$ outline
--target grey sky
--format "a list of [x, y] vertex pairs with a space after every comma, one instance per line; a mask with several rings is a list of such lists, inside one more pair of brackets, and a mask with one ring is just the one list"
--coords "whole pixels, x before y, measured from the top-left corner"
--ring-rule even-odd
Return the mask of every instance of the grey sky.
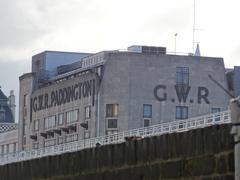
[[[3, 88], [4, 92], [8, 95], [10, 89], [14, 89], [18, 94], [18, 77], [25, 72], [29, 72], [31, 56], [45, 50], [75, 51], [86, 52], [96, 52], [104, 50], [119, 49], [125, 49], [129, 46], [135, 44], [145, 45], [166, 46], [168, 51], [174, 51], [174, 34], [178, 32], [177, 41], [177, 51], [187, 53], [192, 51], [193, 0], [126, 0], [37, 0], [0, 0], [0, 84]], [[236, 18], [240, 16], [240, 2], [237, 0], [196, 0], [196, 27], [202, 30], [196, 32], [195, 40], [200, 43], [201, 55], [208, 56], [224, 57], [226, 66], [240, 65], [240, 43], [239, 38], [240, 26]]]

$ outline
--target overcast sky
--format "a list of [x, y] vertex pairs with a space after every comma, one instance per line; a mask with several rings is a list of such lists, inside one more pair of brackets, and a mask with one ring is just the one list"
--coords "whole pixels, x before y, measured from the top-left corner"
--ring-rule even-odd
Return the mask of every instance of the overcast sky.
[[[175, 33], [177, 33], [177, 52], [192, 53], [193, 5], [194, 0], [96, 0], [0, 0], [0, 84], [4, 92], [8, 95], [10, 89], [14, 89], [18, 94], [18, 78], [21, 74], [31, 71], [31, 56], [45, 50], [51, 50], [85, 52], [96, 52], [104, 50], [125, 49], [129, 46], [134, 44], [141, 45], [165, 46], [169, 52], [174, 51]], [[235, 65], [240, 65], [240, 35], [239, 37], [240, 27], [239, 21], [240, 13], [239, 9], [240, 5], [240, 0], [196, 0], [196, 28], [198, 29], [195, 34], [195, 40], [200, 43], [200, 47], [201, 55], [205, 56], [224, 57], [226, 67], [231, 67]]]

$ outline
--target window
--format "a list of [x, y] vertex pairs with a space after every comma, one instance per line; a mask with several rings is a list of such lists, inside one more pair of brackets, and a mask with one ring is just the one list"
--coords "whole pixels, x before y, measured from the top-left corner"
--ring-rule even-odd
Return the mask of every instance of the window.
[[24, 114], [23, 114], [25, 118], [27, 115], [27, 108], [25, 106], [24, 110]]
[[66, 120], [67, 124], [72, 123], [70, 122], [74, 122], [78, 120], [78, 110], [74, 110], [72, 111], [68, 111], [66, 114]]
[[189, 68], [187, 67], [177, 67], [176, 70], [176, 84], [179, 85], [189, 85]]
[[102, 66], [98, 66], [96, 69], [97, 75], [101, 77], [102, 76], [102, 72], [103, 70]]
[[55, 127], [56, 125], [56, 116], [53, 116], [49, 117], [50, 121], [49, 119], [50, 123], [50, 127]]
[[9, 144], [7, 144], [6, 147], [6, 153], [9, 153]]
[[106, 117], [118, 117], [118, 104], [107, 104], [106, 107]]
[[39, 120], [34, 120], [34, 131], [38, 131], [39, 129]]
[[117, 128], [117, 119], [109, 119], [107, 120], [108, 124], [108, 128], [110, 129], [114, 128]]
[[26, 136], [24, 136], [23, 139], [23, 145], [26, 145]]
[[[216, 113], [220, 112], [220, 108], [211, 108], [211, 113]], [[219, 114], [215, 114], [214, 117], [215, 121], [220, 121], [221, 115]]]
[[150, 119], [144, 119], [144, 127], [149, 127], [150, 125]]
[[17, 143], [13, 143], [13, 152], [16, 152], [17, 148]]
[[0, 122], [4, 122], [5, 120], [5, 113], [1, 108], [0, 110]]
[[90, 119], [91, 117], [91, 106], [86, 106], [85, 109], [85, 119]]
[[33, 145], [33, 149], [38, 149], [39, 147], [39, 143], [38, 142], [34, 142]]
[[1, 154], [4, 154], [4, 145], [1, 145]]
[[9, 143], [9, 153], [15, 152], [13, 150], [13, 146], [15, 146], [11, 143], [10, 145]]
[[62, 113], [60, 114], [58, 114], [58, 125], [63, 125], [64, 123], [64, 114]]
[[25, 135], [27, 131], [27, 124], [25, 122], [23, 125], [23, 135]]
[[47, 129], [48, 127], [48, 118], [44, 118], [44, 128]]
[[56, 116], [55, 115], [53, 116], [49, 116], [51, 117], [44, 118], [44, 128], [47, 129], [52, 128], [56, 126]]
[[27, 101], [27, 94], [25, 94], [24, 97], [23, 102], [23, 106], [26, 107]]
[[152, 105], [146, 104], [144, 104], [143, 107], [143, 117], [146, 118], [152, 118]]
[[90, 138], [90, 132], [89, 131], [85, 131], [84, 134], [84, 138], [87, 139], [85, 138]]
[[220, 112], [220, 108], [211, 108], [211, 113], [216, 113]]
[[186, 106], [176, 106], [176, 119], [187, 119], [188, 117], [188, 107]]

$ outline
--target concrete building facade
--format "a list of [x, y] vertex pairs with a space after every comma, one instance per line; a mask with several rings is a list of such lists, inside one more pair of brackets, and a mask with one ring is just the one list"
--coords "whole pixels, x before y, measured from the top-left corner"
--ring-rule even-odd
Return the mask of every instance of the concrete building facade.
[[17, 151], [18, 149], [18, 129], [13, 129], [15, 130], [6, 131], [2, 133], [0, 133], [0, 155], [6, 154], [9, 153], [13, 153]]
[[30, 73], [24, 75], [20, 77], [19, 125], [19, 150], [45, 147], [54, 145], [118, 132], [130, 129], [145, 127], [156, 124], [189, 118], [205, 114], [226, 110], [229, 102], [229, 97], [210, 79], [208, 75], [212, 76], [227, 89], [227, 84], [223, 59], [219, 58], [189, 56], [169, 55], [165, 53], [164, 48], [150, 47], [142, 47], [136, 52], [133, 47], [130, 51], [123, 52], [117, 51], [105, 51], [84, 57], [75, 62], [74, 67], [78, 64], [78, 68], [65, 67], [68, 71], [54, 76], [39, 84], [38, 79], [34, 70]]

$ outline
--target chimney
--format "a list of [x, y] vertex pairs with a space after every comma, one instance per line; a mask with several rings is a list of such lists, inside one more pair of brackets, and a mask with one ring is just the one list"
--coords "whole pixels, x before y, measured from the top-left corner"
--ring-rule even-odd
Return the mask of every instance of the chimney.
[[15, 97], [14, 92], [12, 89], [10, 92], [10, 95], [8, 99], [9, 101], [9, 105], [12, 112], [13, 118], [15, 123], [15, 107], [16, 109], [15, 101]]

